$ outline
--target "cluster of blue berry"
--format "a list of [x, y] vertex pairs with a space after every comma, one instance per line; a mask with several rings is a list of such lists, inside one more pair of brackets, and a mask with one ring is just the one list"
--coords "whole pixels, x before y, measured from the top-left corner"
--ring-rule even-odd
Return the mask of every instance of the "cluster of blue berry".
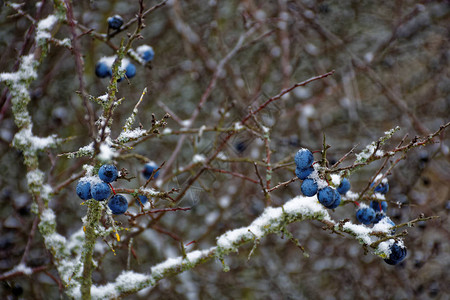
[[[314, 158], [312, 153], [309, 149], [302, 148], [296, 154], [294, 159], [296, 166], [295, 174], [299, 179], [303, 181], [301, 185], [301, 191], [305, 196], [310, 197], [316, 195], [320, 203], [329, 209], [335, 209], [341, 204], [341, 195], [345, 195], [350, 189], [350, 182], [347, 178], [343, 178], [336, 189], [332, 187], [324, 180], [319, 177], [317, 172], [313, 166]], [[372, 201], [369, 206], [355, 202], [359, 207], [356, 213], [357, 220], [365, 225], [376, 224], [382, 220], [388, 225], [395, 226], [395, 223], [386, 215], [387, 205], [387, 201]], [[395, 242], [390, 245], [390, 256], [384, 260], [389, 264], [395, 265], [402, 261], [406, 256], [407, 251], [403, 244], [398, 242]], [[388, 192], [389, 188], [387, 180], [383, 178], [382, 182], [375, 187], [374, 192], [384, 195]], [[391, 234], [395, 234], [395, 230], [392, 230]]]
[[[104, 57], [99, 60], [96, 65], [95, 69], [95, 73], [98, 77], [103, 78], [108, 77], [112, 77], [112, 65], [115, 59], [115, 55], [110, 57]], [[146, 62], [146, 63], [154, 59], [154, 51], [152, 47], [147, 45], [140, 45], [136, 50], [141, 59]], [[129, 79], [136, 75], [136, 69], [135, 65], [131, 63], [128, 59], [124, 59], [121, 68], [125, 70], [125, 76]], [[121, 16], [117, 15], [108, 18], [108, 28], [110, 29], [119, 30], [123, 24], [123, 20]], [[125, 78], [121, 78], [117, 81], [121, 81]]]
[[[382, 221], [388, 225], [393, 226], [397, 225], [386, 215], [388, 205], [386, 201], [371, 201], [369, 206], [362, 204], [360, 204], [358, 209], [356, 213], [356, 217], [359, 222], [366, 225], [377, 224]], [[395, 241], [390, 247], [390, 254], [389, 258], [385, 259], [388, 264], [395, 265], [401, 262], [406, 257], [407, 251], [405, 247], [401, 244]], [[384, 195], [389, 191], [389, 185], [387, 179], [383, 179], [382, 182], [375, 187], [374, 192]], [[395, 234], [395, 229], [392, 229], [391, 234]], [[372, 187], [374, 185], [372, 182]]]
[[[112, 66], [116, 57], [115, 56], [112, 56], [108, 57], [102, 57], [97, 63], [95, 69], [95, 73], [98, 77], [103, 78], [108, 77], [112, 77]], [[129, 79], [135, 76], [136, 74], [136, 68], [128, 59], [124, 59], [122, 63], [122, 66], [124, 66], [125, 72], [125, 76]], [[118, 80], [119, 82], [123, 80], [124, 79], [123, 77]]]
[[[386, 222], [392, 226], [395, 226], [395, 224], [386, 214], [387, 208], [388, 206], [386, 201], [371, 201], [370, 206], [364, 205], [365, 204], [360, 205], [357, 203], [359, 207], [356, 213], [356, 217], [359, 222], [366, 225], [375, 224], [379, 223], [384, 218]], [[384, 195], [389, 191], [389, 185], [386, 178], [384, 178], [381, 183], [376, 186], [374, 190], [375, 194], [380, 193], [378, 194]], [[375, 186], [372, 182], [371, 187]]]
[[301, 188], [303, 195], [311, 197], [317, 194], [317, 197], [320, 203], [329, 209], [334, 209], [340, 205], [341, 201], [341, 195], [345, 194], [350, 188], [350, 182], [345, 177], [337, 189], [330, 186], [323, 180], [318, 177], [313, 166], [314, 157], [310, 150], [302, 148], [296, 154], [294, 159], [296, 164], [295, 174], [299, 179], [303, 180]]
[[[108, 199], [111, 193], [111, 185], [110, 183], [116, 180], [118, 176], [118, 171], [115, 165], [102, 165], [98, 172], [98, 177], [85, 177], [80, 180], [77, 185], [76, 190], [77, 195], [83, 200], [94, 199], [98, 201], [102, 201]], [[111, 210], [113, 214], [119, 215], [125, 213], [128, 208], [128, 203], [125, 197], [114, 193], [114, 196], [109, 199], [108, 206]]]

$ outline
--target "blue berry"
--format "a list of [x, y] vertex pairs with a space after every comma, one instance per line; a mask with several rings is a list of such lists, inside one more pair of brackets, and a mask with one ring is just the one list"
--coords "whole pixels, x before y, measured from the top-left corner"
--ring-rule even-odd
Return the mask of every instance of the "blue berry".
[[110, 17], [107, 19], [109, 27], [112, 29], [118, 30], [123, 24], [123, 20], [121, 16], [119, 15], [115, 15], [111, 17]]
[[298, 178], [302, 180], [305, 180], [314, 170], [314, 168], [312, 166], [305, 169], [302, 169], [296, 168], [295, 173]]
[[317, 193], [318, 189], [318, 185], [316, 181], [314, 179], [308, 178], [304, 180], [301, 186], [301, 190], [304, 196], [311, 197], [313, 196]]
[[80, 180], [77, 185], [76, 188], [76, 192], [79, 197], [83, 200], [87, 200], [92, 198], [91, 193], [91, 185], [89, 181], [85, 180]]
[[[144, 170], [142, 171], [144, 176], [147, 180], [151, 177], [152, 172], [156, 170], [158, 167], [155, 163], [151, 162], [149, 163], [148, 163], [144, 166]], [[156, 180], [159, 175], [159, 171], [155, 173], [153, 177]]]
[[[140, 201], [142, 204], [143, 205], [147, 203], [148, 202], [148, 198], [147, 197], [143, 195], [140, 195], [138, 196]], [[136, 200], [137, 207], [138, 206], [140, 206], [140, 204], [138, 200]]]
[[136, 67], [131, 63], [129, 63], [126, 67], [126, 74], [125, 72], [126, 77], [130, 79], [131, 78], [135, 76], [136, 74]]
[[375, 201], [371, 201], [370, 206], [372, 208], [377, 212], [384, 211], [382, 212], [386, 212], [387, 210], [387, 202], [385, 201], [379, 201], [381, 202]]
[[138, 54], [139, 54], [144, 61], [148, 62], [152, 60], [153, 60], [155, 54], [153, 49], [151, 46], [145, 45], [141, 45], [136, 49]]
[[375, 212], [372, 208], [365, 206], [366, 207], [359, 208], [356, 213], [356, 217], [359, 222], [364, 224], [367, 225], [371, 224], [375, 218]]
[[[339, 193], [334, 189], [328, 186], [318, 191], [318, 198], [319, 202], [327, 208], [333, 208], [333, 206], [337, 207], [340, 203], [341, 198], [340, 197]], [[338, 202], [337, 204], [336, 206], [336, 202]]]
[[374, 192], [378, 193], [385, 194], [387, 193], [389, 189], [389, 185], [388, 182], [383, 183], [382, 181], [381, 183], [376, 186], [374, 190]]
[[376, 211], [374, 221], [373, 219], [373, 224], [376, 224], [384, 218], [386, 217], [386, 214], [384, 212]]
[[246, 142], [244, 141], [238, 141], [234, 146], [238, 153], [242, 153], [246, 150], [248, 146]]
[[335, 200], [334, 201], [331, 205], [327, 206], [325, 207], [329, 209], [334, 209], [338, 207], [339, 206], [341, 201], [341, 197], [339, 193], [338, 194], [337, 190], [333, 190], [335, 195], [333, 196], [335, 196]]
[[350, 181], [346, 178], [344, 178], [341, 182], [339, 186], [337, 188], [337, 192], [338, 190], [339, 194], [344, 195], [350, 190]]
[[125, 197], [121, 195], [115, 195], [109, 200], [108, 205], [108, 206], [111, 210], [113, 214], [118, 215], [122, 214], [126, 212], [128, 208], [128, 203]]
[[104, 62], [102, 61], [98, 61], [95, 68], [95, 73], [98, 77], [103, 78], [110, 76], [112, 76], [112, 71], [110, 67]]
[[303, 148], [296, 153], [294, 160], [298, 169], [305, 169], [311, 166], [314, 160], [314, 158], [312, 153], [310, 150]]
[[99, 170], [98, 172], [99, 178], [105, 182], [109, 183], [114, 181], [117, 179], [118, 175], [118, 171], [115, 165], [102, 165]]
[[407, 252], [406, 247], [399, 245], [400, 244], [396, 242], [392, 244], [390, 248], [391, 254], [390, 252], [389, 258], [385, 259], [385, 262], [391, 265], [395, 265], [403, 261], [407, 254]]
[[108, 198], [110, 194], [110, 188], [108, 184], [104, 182], [99, 182], [94, 184], [93, 184], [91, 188], [91, 192], [92, 198], [93, 198], [98, 201], [104, 200]]

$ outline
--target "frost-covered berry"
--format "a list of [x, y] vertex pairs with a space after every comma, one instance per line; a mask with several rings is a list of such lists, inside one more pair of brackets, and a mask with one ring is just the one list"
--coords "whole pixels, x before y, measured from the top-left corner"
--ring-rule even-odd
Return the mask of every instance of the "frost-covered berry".
[[301, 190], [304, 196], [311, 197], [313, 196], [317, 193], [318, 189], [318, 185], [316, 181], [314, 179], [308, 178], [304, 180], [301, 186]]
[[148, 198], [147, 197], [143, 195], [140, 195], [138, 196], [139, 200], [136, 200], [136, 204], [139, 206], [140, 206], [139, 199], [140, 201], [141, 202], [143, 206], [144, 205], [148, 202]]
[[144, 61], [148, 62], [152, 60], [153, 60], [155, 54], [153, 49], [151, 46], [147, 45], [142, 45], [137, 48], [136, 49], [137, 52]]
[[391, 265], [395, 265], [403, 261], [407, 254], [407, 252], [406, 247], [397, 242], [394, 242], [390, 247], [390, 253], [389, 257], [385, 260], [385, 262]]
[[314, 158], [312, 153], [310, 150], [303, 148], [296, 153], [296, 154], [294, 159], [296, 164], [297, 168], [301, 169], [305, 169], [311, 166], [313, 162]]
[[363, 206], [358, 209], [356, 213], [356, 217], [359, 222], [364, 224], [367, 225], [371, 224], [375, 218], [375, 211], [371, 208], [367, 206]]
[[[337, 207], [340, 203], [341, 198], [340, 197], [339, 193], [334, 189], [329, 186], [326, 187], [318, 191], [318, 198], [319, 202], [327, 208], [333, 208]], [[336, 203], [334, 203], [338, 201], [337, 206], [336, 205], [335, 207]]]
[[128, 203], [125, 197], [121, 195], [115, 195], [109, 200], [108, 205], [108, 206], [111, 210], [113, 214], [118, 215], [122, 214], [126, 212], [128, 208]]
[[83, 200], [87, 200], [92, 198], [91, 193], [91, 185], [89, 181], [83, 179], [79, 181], [76, 187], [76, 192], [79, 197]]
[[382, 182], [376, 186], [374, 190], [374, 192], [378, 193], [385, 194], [388, 192], [389, 188], [389, 184], [386, 182]]
[[346, 178], [344, 178], [341, 182], [339, 186], [337, 188], [337, 192], [338, 190], [339, 194], [344, 195], [350, 190], [350, 181]]
[[114, 181], [117, 179], [118, 175], [118, 171], [115, 165], [106, 164], [101, 166], [98, 172], [99, 178], [105, 182], [109, 183]]
[[91, 192], [92, 198], [93, 198], [98, 201], [104, 200], [108, 198], [110, 194], [110, 188], [108, 184], [104, 182], [98, 182], [94, 184], [93, 184], [91, 188]]
[[[125, 73], [126, 78], [130, 79], [136, 75], [136, 67], [131, 63], [130, 63], [128, 59], [124, 59], [122, 65], [122, 66], [125, 65]], [[118, 82], [121, 82], [125, 77], [122, 77], [118, 79]]]
[[114, 30], [120, 29], [120, 28], [123, 24], [123, 18], [119, 15], [115, 15], [111, 17], [110, 17], [107, 19], [109, 27], [112, 29], [116, 29]]
[[312, 167], [308, 167], [304, 169], [302, 169], [296, 168], [295, 173], [298, 178], [302, 180], [305, 180], [314, 170], [315, 169], [311, 166]]
[[377, 212], [384, 211], [382, 212], [386, 212], [387, 210], [387, 202], [385, 201], [379, 201], [381, 202], [375, 201], [371, 201], [370, 206], [372, 208]]
[[112, 71], [110, 67], [104, 62], [102, 61], [98, 61], [95, 68], [95, 73], [97, 77], [103, 78], [112, 76]]
[[[389, 190], [389, 186], [388, 182], [386, 178], [385, 178], [375, 187], [374, 191], [375, 193], [386, 194]], [[374, 185], [374, 183], [372, 183], [371, 186], [372, 188]], [[377, 181], [379, 177], [378, 177], [374, 180]]]
[[[157, 164], [153, 162], [149, 162], [144, 166], [143, 175], [147, 180], [149, 179], [153, 171], [155, 171], [157, 168], [158, 170], [158, 165], [155, 165]], [[153, 177], [156, 180], [159, 175], [159, 171], [155, 173]]]

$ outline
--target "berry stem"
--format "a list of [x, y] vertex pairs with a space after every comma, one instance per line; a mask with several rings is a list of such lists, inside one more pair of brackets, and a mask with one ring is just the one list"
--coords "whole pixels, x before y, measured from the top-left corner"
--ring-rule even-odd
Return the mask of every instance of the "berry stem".
[[116, 195], [116, 193], [114, 189], [111, 184], [112, 183], [108, 183], [108, 184], [113, 192], [114, 195]]
[[195, 243], [197, 242], [194, 240], [190, 242], [185, 245], [186, 246], [188, 246]]

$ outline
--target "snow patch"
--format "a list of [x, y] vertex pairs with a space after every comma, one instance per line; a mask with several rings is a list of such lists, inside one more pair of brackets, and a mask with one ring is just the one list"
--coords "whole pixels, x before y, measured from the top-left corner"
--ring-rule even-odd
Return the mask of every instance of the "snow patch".
[[139, 138], [147, 135], [147, 131], [143, 129], [139, 128], [135, 128], [134, 130], [129, 131], [125, 131], [121, 132], [118, 138], [117, 137], [118, 142], [123, 143], [125, 143], [131, 140], [135, 140]]
[[369, 245], [372, 242], [369, 234], [373, 231], [371, 229], [363, 225], [353, 224], [352, 222], [348, 221], [343, 225], [343, 229], [351, 231], [359, 239], [364, 243]]
[[203, 155], [199, 154], [196, 154], [194, 155], [192, 160], [194, 164], [199, 163], [203, 163], [206, 159], [207, 158]]

